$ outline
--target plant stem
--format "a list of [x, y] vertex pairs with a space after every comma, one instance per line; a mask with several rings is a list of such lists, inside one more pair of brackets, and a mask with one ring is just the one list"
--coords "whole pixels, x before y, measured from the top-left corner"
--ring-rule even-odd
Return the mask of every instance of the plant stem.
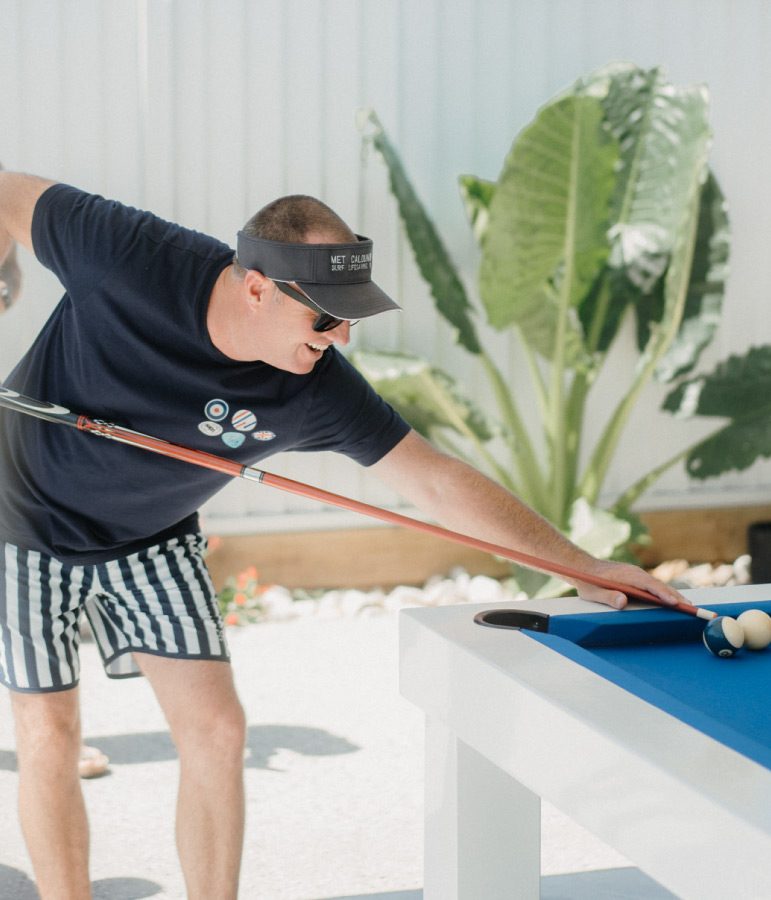
[[492, 384], [495, 396], [505, 424], [514, 441], [513, 460], [520, 474], [521, 498], [539, 512], [544, 514], [546, 492], [542, 472], [536, 458], [530, 438], [515, 403], [513, 396], [496, 365], [484, 350], [478, 356]]
[[587, 348], [590, 354], [596, 352], [602, 335], [602, 328], [605, 322], [611, 299], [610, 282], [608, 272], [604, 271], [602, 281], [587, 338]]
[[483, 443], [457, 412], [453, 406], [447, 402], [442, 392], [438, 390], [431, 379], [425, 379], [424, 381], [427, 392], [431, 394], [433, 400], [446, 416], [452, 427], [473, 444], [480, 457], [484, 460], [492, 474], [506, 487], [510, 490], [515, 490], [516, 486], [508, 473], [488, 450]]
[[566, 468], [566, 499], [568, 511], [578, 495], [576, 489], [582, 434], [582, 425], [584, 420], [586, 400], [592, 383], [594, 379], [593, 373], [580, 371], [575, 374], [565, 409], [566, 426], [565, 433], [567, 457], [569, 464]]
[[542, 422], [546, 418], [548, 401], [546, 388], [541, 371], [538, 366], [535, 352], [530, 344], [525, 340], [521, 331], [519, 333], [522, 346], [528, 366], [538, 402]]

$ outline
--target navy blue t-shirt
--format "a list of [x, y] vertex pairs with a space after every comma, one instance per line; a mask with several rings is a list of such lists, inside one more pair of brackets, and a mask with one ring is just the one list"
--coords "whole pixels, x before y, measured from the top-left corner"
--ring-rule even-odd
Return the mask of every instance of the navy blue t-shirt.
[[[42, 194], [33, 213], [32, 236], [36, 257], [59, 277], [66, 292], [39, 336], [5, 384], [18, 392], [174, 442], [252, 464], [274, 453], [288, 450], [341, 452], [366, 466], [377, 461], [404, 437], [410, 428], [333, 347], [329, 347], [309, 375], [291, 374], [263, 363], [231, 361], [212, 344], [206, 325], [207, 303], [218, 276], [233, 260], [233, 250], [217, 240], [112, 201], [57, 184]], [[122, 556], [197, 528], [197, 509], [227, 482], [228, 476], [0, 409], [0, 538], [27, 549], [42, 551], [69, 563], [90, 564]]]

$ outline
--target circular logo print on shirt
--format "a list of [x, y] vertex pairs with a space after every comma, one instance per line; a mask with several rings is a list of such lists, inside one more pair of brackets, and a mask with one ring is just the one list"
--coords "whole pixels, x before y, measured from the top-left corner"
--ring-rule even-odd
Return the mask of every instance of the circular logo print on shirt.
[[229, 411], [229, 407], [227, 403], [220, 399], [213, 399], [206, 404], [205, 413], [208, 419], [215, 421], [221, 421], [227, 417]]
[[261, 441], [269, 441], [275, 438], [277, 436], [271, 431], [265, 430], [256, 432], [251, 436], [256, 440]]
[[223, 428], [219, 423], [207, 420], [199, 423], [198, 428], [203, 434], [212, 437], [218, 436], [223, 432]]
[[257, 423], [257, 419], [254, 413], [248, 410], [243, 409], [237, 411], [233, 416], [231, 421], [232, 425], [237, 431], [246, 432], [252, 431], [255, 427]]
[[244, 443], [245, 435], [237, 432], [227, 432], [222, 435], [223, 442], [229, 447], [234, 449], [239, 447]]

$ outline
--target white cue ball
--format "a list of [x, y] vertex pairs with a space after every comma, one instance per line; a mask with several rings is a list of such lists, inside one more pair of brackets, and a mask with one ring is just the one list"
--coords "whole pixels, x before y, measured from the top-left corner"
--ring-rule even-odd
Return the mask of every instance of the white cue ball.
[[752, 650], [763, 650], [771, 644], [771, 616], [759, 609], [749, 609], [739, 615], [736, 619], [741, 626], [745, 636], [745, 647]]

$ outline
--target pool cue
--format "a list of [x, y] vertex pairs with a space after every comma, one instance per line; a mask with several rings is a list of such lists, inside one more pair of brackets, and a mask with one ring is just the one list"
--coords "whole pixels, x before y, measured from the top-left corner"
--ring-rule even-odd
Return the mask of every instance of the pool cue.
[[646, 590], [585, 573], [571, 567], [455, 532], [444, 528], [358, 501], [210, 453], [185, 447], [108, 422], [76, 414], [62, 406], [36, 400], [0, 386], [0, 406], [53, 423], [66, 425], [84, 432], [219, 472], [226, 475], [260, 483], [310, 499], [472, 547], [544, 573], [572, 578], [606, 589], [619, 591], [630, 597], [705, 619], [715, 618], [714, 612], [684, 603], [669, 604]]

